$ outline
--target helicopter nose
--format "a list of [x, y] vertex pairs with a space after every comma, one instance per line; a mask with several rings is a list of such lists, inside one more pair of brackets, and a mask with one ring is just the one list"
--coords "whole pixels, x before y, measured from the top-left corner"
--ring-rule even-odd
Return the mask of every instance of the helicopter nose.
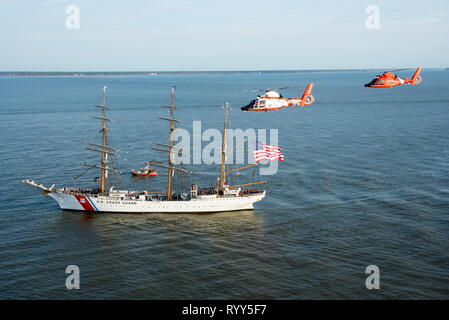
[[247, 111], [249, 107], [247, 106], [243, 106], [245, 107], [241, 107], [242, 112], [243, 111]]
[[364, 87], [370, 87], [370, 85], [369, 84], [365, 84]]

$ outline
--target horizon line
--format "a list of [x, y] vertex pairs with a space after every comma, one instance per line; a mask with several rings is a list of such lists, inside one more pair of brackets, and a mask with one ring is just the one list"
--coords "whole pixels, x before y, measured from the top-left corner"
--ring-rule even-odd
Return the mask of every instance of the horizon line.
[[[170, 71], [166, 70], [131, 71], [130, 70], [118, 71], [47, 71], [0, 71], [0, 75], [40, 75], [44, 74], [49, 75], [124, 75], [148, 75], [171, 74], [208, 74], [247, 73], [273, 73], [280, 72], [289, 73], [312, 72], [334, 72], [357, 71], [361, 72], [365, 71], [390, 70], [395, 68], [387, 67], [389, 68], [354, 68], [332, 69], [266, 69], [244, 70], [174, 70]], [[430, 67], [424, 69], [442, 69], [449, 70], [449, 67]], [[414, 67], [410, 68], [396, 68], [401, 70], [414, 69]]]

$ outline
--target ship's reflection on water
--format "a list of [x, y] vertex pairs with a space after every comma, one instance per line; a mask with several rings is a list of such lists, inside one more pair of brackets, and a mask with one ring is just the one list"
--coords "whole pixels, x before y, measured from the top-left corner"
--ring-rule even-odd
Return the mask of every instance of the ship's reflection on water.
[[100, 237], [104, 236], [109, 238], [114, 236], [109, 231], [113, 229], [119, 230], [133, 229], [135, 233], [143, 232], [160, 231], [162, 230], [188, 234], [208, 232], [212, 234], [224, 234], [233, 233], [234, 230], [240, 232], [244, 229], [255, 231], [260, 230], [264, 224], [264, 217], [257, 214], [257, 210], [240, 210], [240, 211], [193, 214], [187, 213], [176, 213], [172, 214], [162, 213], [128, 214], [107, 213], [97, 214], [91, 214], [79, 212], [63, 211], [60, 217], [62, 224], [66, 220], [78, 220], [81, 226]]

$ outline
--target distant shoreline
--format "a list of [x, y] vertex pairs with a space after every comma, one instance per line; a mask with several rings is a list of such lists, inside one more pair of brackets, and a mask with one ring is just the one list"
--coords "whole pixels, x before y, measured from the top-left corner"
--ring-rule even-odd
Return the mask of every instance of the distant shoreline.
[[[58, 72], [42, 71], [0, 71], [0, 76], [72, 76], [76, 77], [95, 76], [151, 76], [168, 75], [211, 74], [261, 74], [284, 73], [311, 73], [334, 72], [374, 72], [387, 70], [388, 68], [381, 69], [375, 68], [377, 69], [321, 69], [299, 70], [258, 70], [236, 71], [109, 71], [111, 72], [99, 71], [86, 72], [80, 71], [62, 71]], [[428, 68], [426, 69], [443, 70], [449, 70], [446, 68]]]

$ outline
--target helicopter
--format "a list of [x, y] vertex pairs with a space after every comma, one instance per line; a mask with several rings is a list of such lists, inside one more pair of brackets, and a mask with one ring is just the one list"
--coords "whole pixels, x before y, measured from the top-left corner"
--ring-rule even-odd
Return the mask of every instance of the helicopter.
[[278, 93], [277, 90], [282, 90], [296, 87], [286, 87], [273, 89], [257, 90], [258, 91], [264, 91], [263, 97], [258, 95], [256, 99], [252, 100], [249, 104], [241, 108], [242, 111], [264, 111], [277, 110], [289, 106], [303, 106], [312, 104], [314, 102], [314, 98], [312, 94], [313, 83], [309, 83], [301, 99], [297, 98], [287, 98]]
[[365, 87], [378, 88], [390, 88], [396, 86], [405, 84], [409, 84], [416, 85], [422, 82], [422, 78], [420, 74], [422, 69], [421, 67], [418, 67], [411, 79], [407, 78], [402, 79], [397, 76], [392, 72], [403, 70], [408, 70], [406, 69], [401, 69], [390, 71], [385, 72], [381, 75], [377, 75], [375, 79], [368, 83], [364, 85]]

